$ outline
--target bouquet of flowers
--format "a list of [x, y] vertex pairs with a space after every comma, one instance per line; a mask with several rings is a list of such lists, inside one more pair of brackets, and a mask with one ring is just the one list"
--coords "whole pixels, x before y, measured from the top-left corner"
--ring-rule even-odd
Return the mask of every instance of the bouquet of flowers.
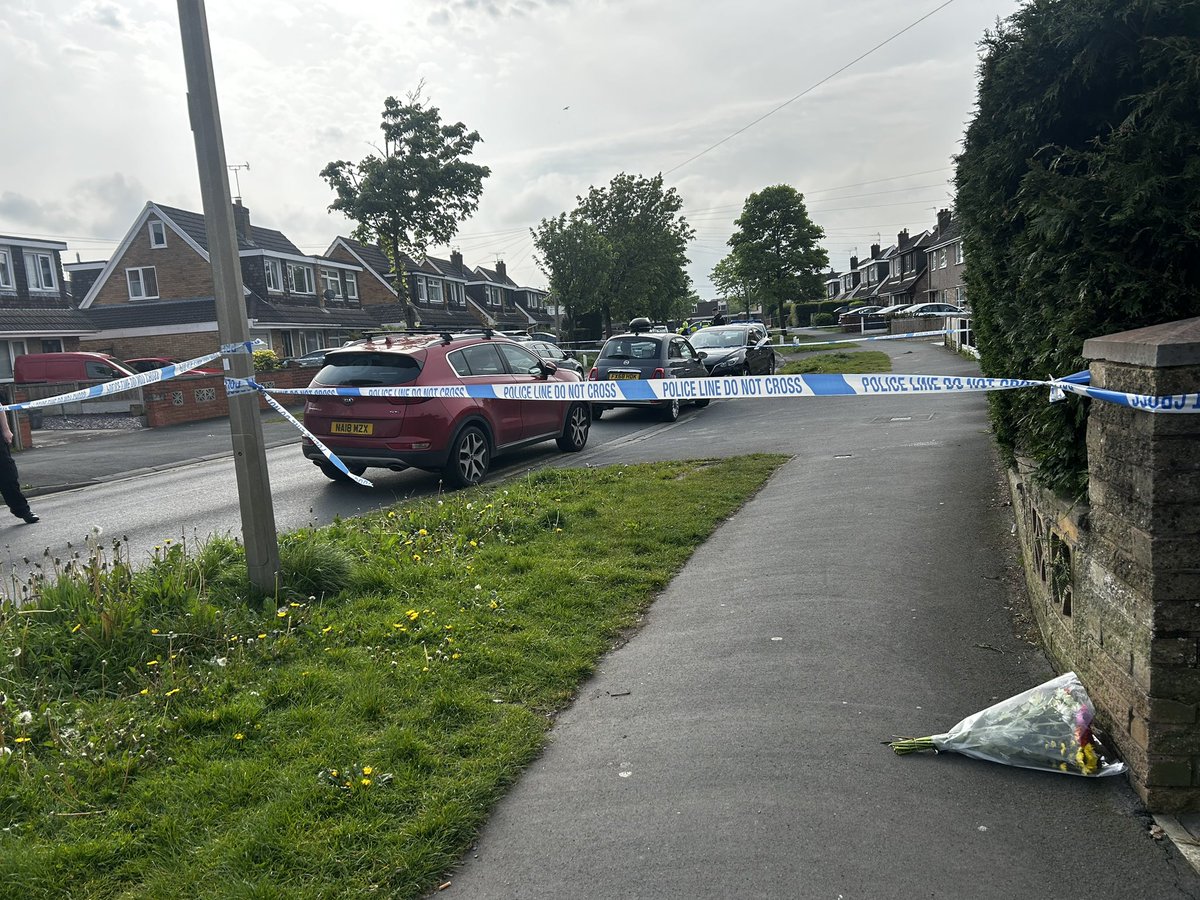
[[1086, 776], [1105, 776], [1121, 774], [1126, 770], [1125, 764], [1115, 759], [1103, 746], [1092, 727], [1094, 709], [1085, 689], [1073, 671], [965, 718], [946, 733], [922, 738], [906, 738], [890, 742], [889, 746], [899, 755], [925, 750], [951, 751], [981, 759], [1026, 768], [1064, 772]]

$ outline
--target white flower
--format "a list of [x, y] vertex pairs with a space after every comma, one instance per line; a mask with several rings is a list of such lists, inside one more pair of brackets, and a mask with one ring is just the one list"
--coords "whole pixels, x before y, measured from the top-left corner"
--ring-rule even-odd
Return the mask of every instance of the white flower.
[[219, 667], [225, 667], [227, 664], [227, 657], [217, 657], [215, 656], [209, 660], [210, 664]]
[[16, 719], [16, 723], [22, 726], [26, 726], [32, 724], [33, 716], [31, 711], [26, 710], [21, 712]]

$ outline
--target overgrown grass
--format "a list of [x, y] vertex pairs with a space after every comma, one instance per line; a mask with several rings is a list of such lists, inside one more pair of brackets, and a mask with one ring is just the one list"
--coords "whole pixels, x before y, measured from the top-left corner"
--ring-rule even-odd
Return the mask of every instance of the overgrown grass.
[[866, 374], [883, 373], [892, 371], [891, 360], [887, 353], [880, 351], [837, 351], [788, 362], [779, 369], [780, 374]]
[[52, 560], [21, 606], [0, 606], [0, 881], [23, 898], [276, 897], [419, 896], [464, 852], [495, 800], [540, 750], [553, 713], [570, 700], [585, 677], [710, 532], [760, 487], [782, 458], [753, 456], [733, 460], [676, 462], [595, 470], [552, 469], [496, 488], [469, 491], [289, 535], [282, 542], [283, 578], [265, 612], [247, 583], [243, 548], [218, 539], [193, 550], [166, 541], [145, 567], [132, 566], [119, 542], [63, 564]]

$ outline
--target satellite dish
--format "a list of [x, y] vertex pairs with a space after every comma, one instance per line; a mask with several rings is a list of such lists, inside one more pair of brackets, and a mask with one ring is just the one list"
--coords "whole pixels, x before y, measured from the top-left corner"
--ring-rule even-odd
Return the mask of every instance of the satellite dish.
[[331, 289], [327, 289], [323, 292], [323, 296], [326, 301], [329, 301], [334, 299], [338, 296], [336, 292]]

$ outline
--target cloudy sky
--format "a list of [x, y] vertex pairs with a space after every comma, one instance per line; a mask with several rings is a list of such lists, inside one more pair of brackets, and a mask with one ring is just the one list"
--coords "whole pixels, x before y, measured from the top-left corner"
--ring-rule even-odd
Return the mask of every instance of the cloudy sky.
[[[384, 97], [405, 96], [424, 78], [427, 96], [448, 121], [462, 121], [483, 135], [475, 159], [491, 167], [479, 210], [454, 241], [469, 263], [489, 266], [502, 258], [518, 283], [544, 287], [528, 232], [540, 219], [573, 208], [576, 196], [620, 173], [663, 174], [682, 196], [698, 237], [690, 248], [690, 272], [702, 297], [712, 296], [708, 275], [720, 258], [746, 195], [771, 184], [790, 183], [804, 194], [836, 269], [877, 240], [886, 247], [902, 228], [921, 232], [950, 201], [951, 160], [972, 113], [980, 37], [1017, 8], [1017, 0], [626, 0], [208, 0], [207, 10], [228, 164], [249, 163], [237, 176], [253, 223], [279, 229], [306, 252], [321, 252], [351, 225], [327, 210], [333, 194], [317, 173], [331, 159], [358, 160], [373, 149]], [[186, 115], [184, 74], [176, 4], [163, 0], [4, 0], [0, 31], [0, 120], [7, 124], [0, 166], [0, 233], [60, 239], [84, 259], [107, 259], [147, 200], [201, 210], [194, 147]]]

